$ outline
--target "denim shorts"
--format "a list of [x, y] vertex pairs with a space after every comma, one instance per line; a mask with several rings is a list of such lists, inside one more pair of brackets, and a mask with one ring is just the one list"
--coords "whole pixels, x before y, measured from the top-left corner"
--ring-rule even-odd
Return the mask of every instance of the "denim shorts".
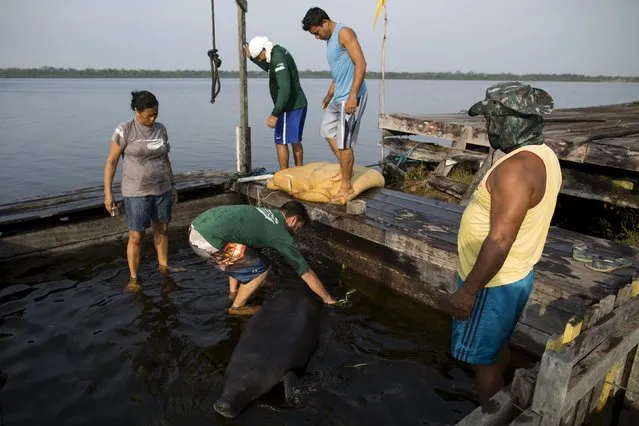
[[142, 232], [149, 228], [152, 222], [157, 223], [167, 224], [171, 221], [172, 199], [172, 190], [170, 190], [160, 195], [154, 195], [135, 197], [124, 197], [125, 211], [129, 230]]
[[[533, 287], [534, 273], [532, 269], [526, 277], [513, 283], [501, 286], [484, 288], [478, 293], [471, 315], [467, 320], [462, 321], [452, 320], [452, 327], [451, 351], [454, 358], [466, 363], [474, 365], [496, 364], [502, 345], [508, 343], [531, 294]], [[463, 280], [458, 276], [458, 287], [463, 285]]]

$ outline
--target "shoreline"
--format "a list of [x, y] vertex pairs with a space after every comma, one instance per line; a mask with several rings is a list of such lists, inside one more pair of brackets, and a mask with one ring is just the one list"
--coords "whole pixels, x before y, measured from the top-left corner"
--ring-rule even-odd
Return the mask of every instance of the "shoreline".
[[[82, 69], [42, 67], [40, 68], [0, 68], [0, 77], [5, 79], [14, 78], [30, 79], [39, 78], [95, 79], [125, 78], [130, 79], [172, 78], [181, 79], [211, 78], [211, 70], [176, 70], [172, 71], [156, 70], [97, 69]], [[559, 74], [530, 73], [526, 74], [504, 73], [452, 72], [385, 72], [384, 79], [389, 80], [434, 80], [457, 81], [507, 81], [511, 80], [530, 81], [571, 82], [606, 82], [639, 83], [639, 76], [593, 76], [567, 73]], [[331, 79], [330, 71], [318, 71], [304, 70], [299, 72], [300, 78], [307, 79]], [[239, 78], [239, 71], [220, 71], [219, 78]], [[247, 78], [260, 78], [265, 79], [269, 76], [262, 71], [250, 70]], [[381, 78], [381, 73], [371, 71], [366, 74], [366, 79], [377, 80]]]

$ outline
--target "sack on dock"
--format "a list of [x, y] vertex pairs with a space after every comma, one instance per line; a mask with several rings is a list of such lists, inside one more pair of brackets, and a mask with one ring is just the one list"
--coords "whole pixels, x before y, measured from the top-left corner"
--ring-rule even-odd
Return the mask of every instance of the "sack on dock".
[[376, 187], [384, 187], [385, 183], [384, 177], [379, 171], [361, 166], [354, 166], [351, 183], [354, 191], [346, 197], [335, 200], [331, 199], [339, 192], [340, 182], [331, 180], [339, 173], [339, 164], [324, 162], [317, 162], [298, 167], [293, 167], [276, 172], [271, 180], [267, 181], [267, 187], [272, 190], [282, 190], [294, 197], [305, 201], [343, 204], [355, 198], [365, 190]]

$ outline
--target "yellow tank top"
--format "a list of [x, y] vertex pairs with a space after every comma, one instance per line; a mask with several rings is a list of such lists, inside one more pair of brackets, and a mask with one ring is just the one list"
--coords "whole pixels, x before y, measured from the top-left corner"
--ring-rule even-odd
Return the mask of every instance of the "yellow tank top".
[[556, 155], [547, 145], [543, 144], [522, 147], [498, 159], [481, 181], [463, 214], [458, 234], [458, 254], [459, 258], [458, 271], [461, 278], [465, 280], [467, 276], [473, 268], [481, 247], [489, 231], [490, 223], [491, 198], [486, 186], [486, 181], [492, 171], [501, 163], [514, 155], [523, 151], [528, 151], [535, 154], [544, 162], [546, 169], [546, 184], [544, 196], [536, 206], [528, 210], [514, 243], [503, 266], [485, 287], [494, 287], [516, 282], [524, 278], [532, 269], [541, 257], [554, 211], [558, 194], [562, 183], [562, 178], [560, 165]]

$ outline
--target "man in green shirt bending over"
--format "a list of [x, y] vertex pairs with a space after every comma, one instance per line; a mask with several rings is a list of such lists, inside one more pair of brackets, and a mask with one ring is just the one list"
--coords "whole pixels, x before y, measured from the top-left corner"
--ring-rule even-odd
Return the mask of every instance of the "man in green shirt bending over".
[[253, 38], [250, 43], [244, 45], [245, 53], [249, 59], [269, 74], [269, 88], [274, 106], [267, 120], [267, 126], [274, 129], [274, 138], [280, 170], [288, 168], [289, 160], [288, 144], [292, 146], [295, 166], [303, 166], [303, 156], [302, 139], [307, 110], [307, 99], [300, 83], [299, 76], [295, 61], [289, 51], [280, 45], [274, 45], [267, 37], [259, 36]]
[[257, 311], [258, 307], [245, 305], [249, 298], [265, 281], [270, 268], [270, 262], [258, 249], [267, 247], [275, 249], [317, 295], [327, 304], [336, 304], [335, 300], [326, 290], [322, 283], [306, 262], [291, 234], [306, 225], [309, 221], [308, 213], [304, 205], [297, 201], [289, 201], [277, 209], [269, 209], [247, 205], [230, 205], [211, 208], [194, 219], [189, 230], [189, 241], [192, 248], [198, 255], [210, 261], [220, 270], [229, 275], [229, 284], [230, 298], [233, 302], [228, 314], [251, 315]]

